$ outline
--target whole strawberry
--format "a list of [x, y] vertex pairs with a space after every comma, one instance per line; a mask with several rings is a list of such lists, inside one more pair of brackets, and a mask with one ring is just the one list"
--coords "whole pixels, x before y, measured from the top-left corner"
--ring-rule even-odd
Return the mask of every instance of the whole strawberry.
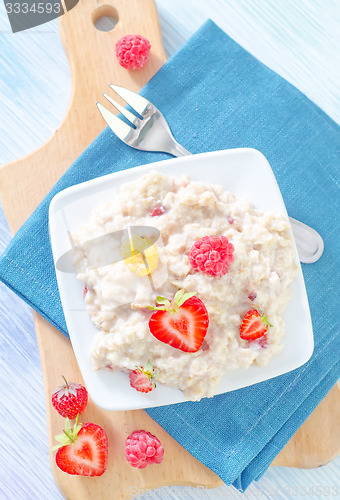
[[66, 418], [73, 419], [79, 414], [83, 412], [87, 405], [88, 399], [88, 393], [85, 387], [80, 384], [72, 383], [68, 383], [64, 376], [63, 377], [65, 384], [58, 387], [55, 391], [52, 396], [52, 403], [53, 407], [57, 410], [60, 415]]
[[101, 476], [105, 471], [107, 466], [108, 448], [108, 441], [106, 433], [99, 425], [91, 423], [78, 424], [78, 414], [73, 428], [71, 428], [70, 420], [67, 418], [65, 424], [65, 428], [62, 434], [54, 437], [60, 444], [53, 447], [51, 452], [57, 450], [55, 459], [57, 465], [62, 471], [72, 475], [93, 476]]
[[159, 464], [162, 462], [164, 454], [164, 450], [158, 438], [150, 433], [143, 430], [136, 430], [126, 438], [125, 451], [126, 457], [132, 467], [143, 468], [150, 464]]
[[153, 368], [152, 364], [149, 359], [145, 366], [146, 367], [137, 367], [137, 369], [132, 371], [129, 376], [130, 384], [133, 388], [140, 392], [147, 393], [153, 390], [156, 386], [156, 381], [158, 376], [158, 372], [156, 372]]

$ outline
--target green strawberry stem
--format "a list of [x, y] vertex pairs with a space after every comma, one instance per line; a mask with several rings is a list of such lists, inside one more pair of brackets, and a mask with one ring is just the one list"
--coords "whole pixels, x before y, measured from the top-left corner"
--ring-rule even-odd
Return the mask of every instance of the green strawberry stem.
[[64, 379], [67, 389], [69, 389], [69, 385], [65, 377], [62, 375], [63, 380]]
[[273, 327], [273, 325], [269, 323], [268, 319], [267, 317], [263, 315], [262, 317], [261, 315], [261, 320], [265, 322], [265, 324], [269, 327]]
[[64, 429], [63, 431], [64, 433], [72, 443], [76, 442], [76, 438], [75, 438], [68, 432]]

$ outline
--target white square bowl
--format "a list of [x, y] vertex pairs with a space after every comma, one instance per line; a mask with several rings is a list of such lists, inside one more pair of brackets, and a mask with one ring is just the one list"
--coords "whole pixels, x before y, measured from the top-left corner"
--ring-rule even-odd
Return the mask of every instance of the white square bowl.
[[[54, 197], [50, 205], [49, 214], [50, 239], [55, 264], [62, 255], [71, 250], [69, 234], [87, 222], [90, 214], [97, 205], [113, 198], [118, 192], [122, 184], [132, 181], [150, 170], [155, 169], [172, 176], [186, 174], [193, 180], [222, 185], [224, 189], [233, 193], [238, 197], [247, 197], [256, 209], [263, 211], [274, 211], [288, 217], [282, 197], [273, 172], [266, 158], [257, 150], [245, 148], [206, 153], [163, 161], [133, 168], [108, 175], [65, 189]], [[97, 405], [108, 410], [127, 410], [159, 406], [187, 401], [182, 392], [158, 383], [156, 390], [146, 394], [140, 393], [129, 386], [129, 379], [126, 374], [104, 370], [94, 371], [90, 361], [90, 350], [97, 331], [86, 311], [83, 298], [83, 285], [76, 277], [76, 273], [65, 273], [56, 268], [56, 273], [61, 300], [71, 341], [82, 375], [90, 396]], [[291, 285], [292, 297], [284, 313], [286, 331], [281, 352], [274, 356], [265, 367], [251, 366], [244, 370], [240, 369], [228, 372], [220, 383], [217, 395], [251, 385], [283, 374], [297, 368], [307, 362], [313, 351], [313, 333], [307, 296], [298, 256], [297, 251], [295, 257], [299, 270], [298, 276]]]

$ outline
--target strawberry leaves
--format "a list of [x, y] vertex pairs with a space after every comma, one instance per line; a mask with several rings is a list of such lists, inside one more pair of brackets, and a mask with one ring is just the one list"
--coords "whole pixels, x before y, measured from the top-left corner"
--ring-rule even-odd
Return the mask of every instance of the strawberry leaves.
[[178, 290], [171, 302], [167, 299], [157, 295], [156, 300], [157, 304], [162, 304], [159, 306], [147, 306], [148, 309], [152, 310], [156, 310], [165, 311], [170, 313], [174, 313], [178, 312], [179, 308], [188, 300], [197, 294], [197, 292], [186, 292], [182, 289]]
[[73, 444], [77, 442], [78, 434], [83, 424], [78, 423], [79, 414], [78, 413], [75, 423], [73, 427], [71, 427], [71, 422], [67, 417], [65, 420], [65, 428], [62, 433], [54, 437], [60, 444], [56, 445], [51, 449], [50, 453], [51, 453], [65, 446]]
[[184, 304], [185, 301], [189, 300], [189, 299], [197, 294], [197, 292], [189, 292], [187, 293], [183, 290], [179, 290], [175, 295], [173, 301], [174, 299], [174, 303], [179, 307]]

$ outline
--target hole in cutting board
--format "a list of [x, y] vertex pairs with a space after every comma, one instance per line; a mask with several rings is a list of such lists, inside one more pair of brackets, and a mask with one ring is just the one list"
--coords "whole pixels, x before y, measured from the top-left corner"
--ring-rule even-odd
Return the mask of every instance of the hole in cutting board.
[[102, 5], [95, 10], [92, 15], [93, 25], [99, 30], [105, 32], [112, 31], [118, 23], [119, 19], [118, 12], [114, 7], [107, 5]]

